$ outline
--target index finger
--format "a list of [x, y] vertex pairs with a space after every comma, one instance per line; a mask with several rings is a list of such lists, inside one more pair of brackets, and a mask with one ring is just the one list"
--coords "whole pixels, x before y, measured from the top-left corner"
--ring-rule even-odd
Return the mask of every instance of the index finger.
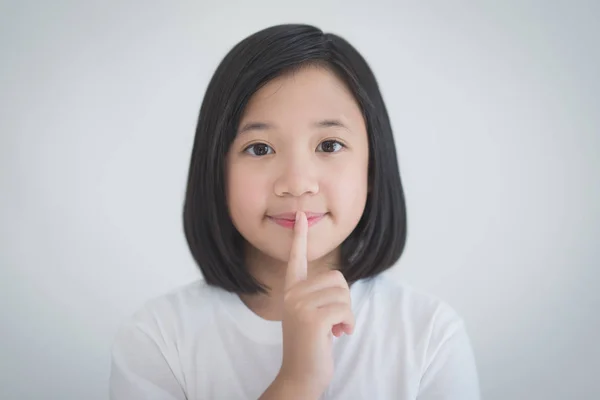
[[298, 282], [307, 279], [307, 238], [308, 224], [306, 216], [302, 211], [297, 212], [294, 227], [294, 234], [291, 247], [286, 274], [285, 285], [285, 289], [287, 290]]

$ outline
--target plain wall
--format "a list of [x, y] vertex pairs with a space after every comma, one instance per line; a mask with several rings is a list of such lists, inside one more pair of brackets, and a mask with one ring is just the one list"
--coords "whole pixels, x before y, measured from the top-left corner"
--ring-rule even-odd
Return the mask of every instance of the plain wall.
[[600, 227], [600, 78], [599, 3], [578, 1], [392, 2], [374, 1], [223, 1], [174, 2], [11, 1], [0, 5], [0, 318], [0, 399], [106, 399], [110, 346], [119, 324], [148, 299], [200, 277], [189, 253], [182, 230], [182, 204], [197, 115], [209, 79], [226, 52], [243, 37], [270, 25], [287, 22], [308, 22], [345, 37], [363, 53], [378, 78], [392, 120], [408, 208], [409, 232], [405, 254], [389, 275], [446, 300], [465, 318], [474, 345], [484, 399], [600, 399], [600, 316], [600, 274], [598, 270]]

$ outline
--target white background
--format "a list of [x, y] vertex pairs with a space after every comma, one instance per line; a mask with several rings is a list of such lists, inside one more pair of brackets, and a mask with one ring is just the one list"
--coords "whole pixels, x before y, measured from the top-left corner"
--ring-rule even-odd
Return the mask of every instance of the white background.
[[197, 116], [204, 91], [215, 68], [232, 45], [255, 31], [281, 22], [306, 22], [346, 37], [366, 57], [378, 78], [392, 121], [408, 204], [409, 234], [405, 256], [389, 274], [446, 300], [465, 318], [474, 345], [484, 399], [600, 399], [599, 243], [600, 235], [600, 106], [599, 3], [579, 1], [396, 2], [368, 1], [224, 1], [176, 2], [13, 1], [0, 5], [0, 318], [0, 399], [106, 399], [110, 348], [117, 326], [146, 300], [199, 277], [184, 240], [181, 217], [185, 182]]

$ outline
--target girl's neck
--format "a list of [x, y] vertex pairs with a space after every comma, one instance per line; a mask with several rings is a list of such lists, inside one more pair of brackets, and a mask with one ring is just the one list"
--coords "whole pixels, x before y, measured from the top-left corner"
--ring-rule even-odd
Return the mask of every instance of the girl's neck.
[[[283, 309], [283, 299], [287, 262], [283, 262], [272, 258], [249, 245], [246, 254], [246, 264], [249, 271], [257, 280], [270, 289], [267, 294], [261, 294], [251, 295], [241, 294], [240, 298], [246, 305], [250, 309], [256, 314], [262, 318], [268, 320], [278, 321], [282, 319]], [[333, 268], [338, 265], [339, 255], [339, 248], [320, 259], [310, 262], [307, 269], [308, 279]]]

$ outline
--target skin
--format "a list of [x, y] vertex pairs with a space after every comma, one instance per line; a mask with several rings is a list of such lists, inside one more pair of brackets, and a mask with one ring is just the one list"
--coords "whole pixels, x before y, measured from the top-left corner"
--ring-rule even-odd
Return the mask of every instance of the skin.
[[[340, 245], [356, 227], [363, 213], [367, 198], [369, 153], [366, 126], [359, 107], [351, 93], [340, 79], [326, 68], [310, 66], [272, 80], [252, 96], [241, 119], [239, 132], [230, 149], [227, 160], [227, 198], [232, 221], [247, 243], [246, 262], [250, 272], [271, 289], [267, 295], [241, 295], [242, 299], [251, 310], [265, 319], [283, 321], [283, 363], [277, 377], [262, 398], [290, 398], [291, 393], [304, 399], [318, 398], [325, 389], [333, 374], [331, 339], [344, 333], [351, 334], [354, 328], [354, 317], [351, 309], [349, 288], [341, 273], [335, 269], [340, 260]], [[286, 212], [297, 219], [282, 226], [273, 217]], [[310, 219], [311, 213], [323, 215], [317, 222]]]
[[342, 274], [336, 270], [330, 270], [308, 278], [307, 248], [308, 224], [305, 214], [298, 211], [294, 233], [294, 237], [286, 272], [283, 303], [284, 307], [282, 324], [283, 338], [283, 362], [277, 377], [261, 397], [262, 400], [275, 399], [319, 399], [334, 375], [334, 361], [332, 355], [332, 336], [340, 336], [344, 333], [351, 335], [354, 330], [355, 319], [352, 311], [349, 287]]
[[[321, 221], [309, 228], [307, 247], [308, 275], [318, 274], [339, 264], [340, 245], [352, 232], [363, 213], [367, 197], [369, 152], [366, 126], [358, 104], [343, 82], [327, 69], [311, 66], [273, 80], [252, 96], [240, 121], [239, 133], [230, 148], [227, 160], [227, 198], [232, 221], [247, 243], [247, 264], [250, 271], [257, 279], [271, 288], [271, 297], [281, 297], [283, 289], [285, 274], [293, 237], [293, 230], [276, 224], [266, 216], [286, 212], [307, 211], [328, 213]], [[245, 297], [244, 301], [256, 303], [260, 315], [268, 319], [281, 320], [281, 309], [271, 307], [268, 299]], [[318, 124], [324, 121], [336, 121], [340, 124]]]

